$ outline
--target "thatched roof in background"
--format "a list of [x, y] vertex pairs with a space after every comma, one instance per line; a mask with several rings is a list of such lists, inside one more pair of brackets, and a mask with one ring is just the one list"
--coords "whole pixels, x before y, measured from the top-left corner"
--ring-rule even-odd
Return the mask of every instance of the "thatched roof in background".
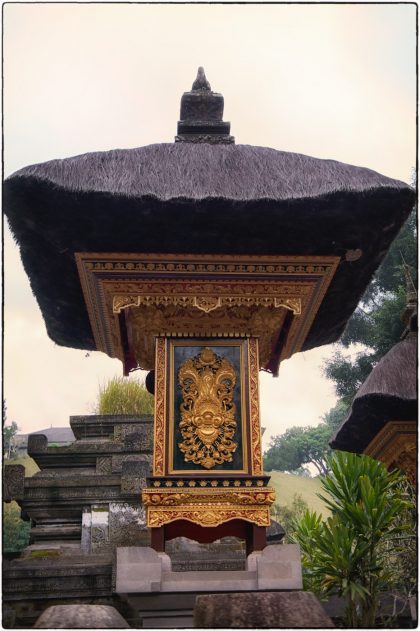
[[75, 251], [117, 252], [333, 255], [343, 258], [303, 349], [335, 341], [343, 330], [360, 297], [414, 203], [414, 191], [405, 184], [360, 167], [252, 146], [176, 143], [152, 145], [136, 149], [93, 153], [24, 168], [6, 180], [4, 186], [4, 209], [15, 237], [20, 246], [22, 260], [44, 317], [49, 335], [58, 344], [87, 350], [95, 348], [74, 260]]
[[352, 405], [350, 413], [340, 426], [330, 442], [332, 448], [358, 453], [362, 453], [376, 435], [389, 420], [401, 421], [417, 419], [417, 346], [418, 338], [416, 333], [411, 332], [400, 342], [395, 345], [378, 363], [358, 391]]

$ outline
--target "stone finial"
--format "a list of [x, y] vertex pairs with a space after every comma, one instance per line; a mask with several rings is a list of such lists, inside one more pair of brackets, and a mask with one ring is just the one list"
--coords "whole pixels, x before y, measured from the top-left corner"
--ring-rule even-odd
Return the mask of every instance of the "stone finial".
[[196, 80], [194, 82], [192, 86], [192, 91], [199, 90], [206, 90], [211, 91], [211, 87], [210, 84], [207, 79], [205, 73], [204, 68], [200, 66], [198, 69]]
[[197, 73], [197, 77], [192, 86], [191, 91], [184, 93], [181, 99], [180, 119], [178, 123], [177, 134], [175, 142], [207, 143], [216, 144], [234, 144], [234, 139], [230, 134], [230, 123], [223, 121], [224, 100], [222, 95], [212, 91], [203, 69], [200, 65]]

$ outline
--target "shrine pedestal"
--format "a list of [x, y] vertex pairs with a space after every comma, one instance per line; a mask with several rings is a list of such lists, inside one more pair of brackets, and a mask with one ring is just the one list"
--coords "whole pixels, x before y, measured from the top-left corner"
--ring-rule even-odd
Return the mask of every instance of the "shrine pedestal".
[[171, 561], [167, 554], [144, 547], [126, 547], [117, 549], [116, 592], [120, 594], [151, 592], [227, 592], [277, 590], [302, 590], [302, 577], [299, 546], [293, 544], [279, 544], [266, 547], [261, 551], [248, 555], [246, 571], [200, 571], [172, 572]]
[[263, 474], [258, 389], [258, 339], [248, 337], [229, 339], [207, 338], [195, 339], [161, 337], [156, 339], [156, 382], [153, 475], [147, 481], [147, 487], [142, 490], [142, 502], [146, 509], [147, 524], [151, 531], [151, 546], [158, 552], [165, 551], [165, 542], [179, 536], [184, 536], [202, 543], [208, 543], [226, 536], [235, 536], [246, 541], [247, 554], [266, 547], [266, 529], [270, 524], [270, 507], [275, 500], [275, 490], [267, 485], [269, 477]]

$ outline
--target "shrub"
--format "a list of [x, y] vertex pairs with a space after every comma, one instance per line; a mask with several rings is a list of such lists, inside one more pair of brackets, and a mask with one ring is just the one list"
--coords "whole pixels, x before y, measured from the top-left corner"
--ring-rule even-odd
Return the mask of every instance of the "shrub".
[[154, 410], [154, 398], [146, 389], [144, 383], [122, 377], [114, 377], [108, 381], [105, 385], [100, 387], [97, 404], [95, 409], [96, 413], [104, 415], [111, 414], [130, 414], [134, 415], [149, 414], [153, 414]]
[[319, 496], [331, 511], [331, 516], [325, 521], [314, 512], [306, 511], [302, 518], [295, 522], [293, 538], [301, 547], [305, 582], [305, 587], [317, 592], [321, 596], [342, 595], [346, 603], [343, 621], [345, 627], [375, 627], [378, 612], [380, 593], [392, 587], [393, 573], [389, 563], [389, 545], [393, 545], [394, 563], [398, 557], [398, 546], [391, 544], [407, 537], [416, 538], [409, 519], [402, 520], [400, 516], [413, 514], [414, 505], [412, 500], [405, 491], [405, 478], [398, 472], [389, 473], [383, 464], [368, 457], [344, 452], [336, 452], [329, 462], [331, 473], [320, 480], [325, 494]]

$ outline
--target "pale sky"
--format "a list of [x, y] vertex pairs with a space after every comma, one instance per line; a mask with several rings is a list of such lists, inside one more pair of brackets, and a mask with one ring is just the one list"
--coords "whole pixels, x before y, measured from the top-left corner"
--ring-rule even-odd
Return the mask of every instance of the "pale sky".
[[[271, 5], [255, 4], [237, 5], [81, 4], [61, 3], [53, 4], [5, 4], [4, 10], [4, 176], [26, 165], [88, 152], [174, 141], [181, 94], [190, 89], [199, 65], [203, 65], [213, 90], [225, 95], [225, 115], [238, 144], [254, 144], [368, 167], [393, 178], [409, 181], [416, 157], [416, 8], [414, 4]], [[123, 371], [120, 362], [98, 352], [91, 353], [59, 347], [47, 337], [45, 325], [20, 262], [19, 252], [5, 228], [4, 389], [9, 421], [15, 420], [23, 433], [68, 424], [70, 415], [90, 414], [100, 384]], [[261, 373], [261, 411], [265, 448], [271, 435], [279, 434], [292, 425], [315, 425], [336, 400], [332, 384], [322, 377], [321, 366], [333, 347], [325, 347], [297, 355], [282, 364], [278, 379]]]

